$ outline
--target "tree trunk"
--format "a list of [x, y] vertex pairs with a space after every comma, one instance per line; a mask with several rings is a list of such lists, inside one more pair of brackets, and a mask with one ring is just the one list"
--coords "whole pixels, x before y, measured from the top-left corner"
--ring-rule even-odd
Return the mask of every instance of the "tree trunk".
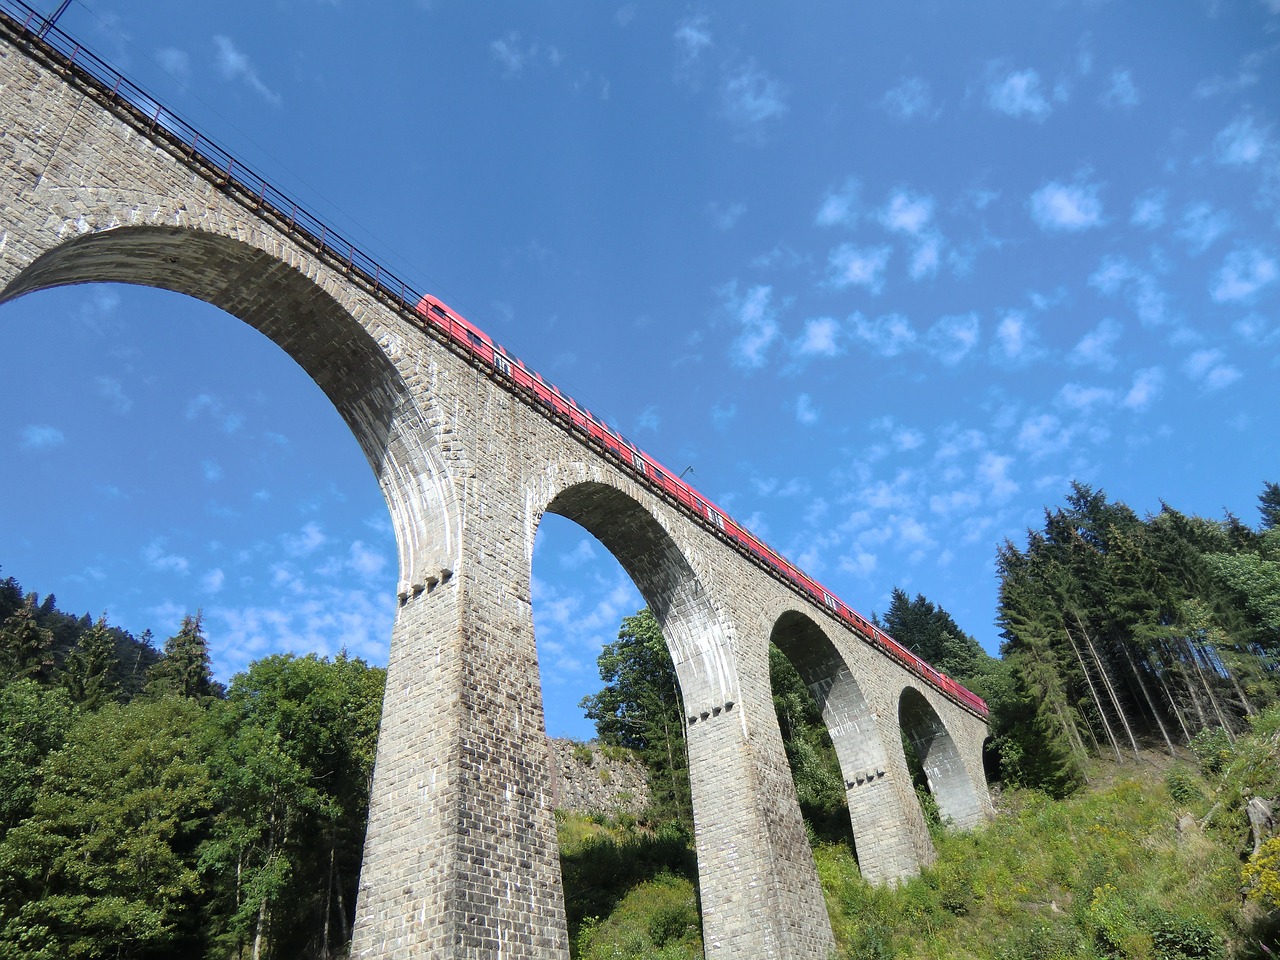
[[1101, 702], [1086, 663], [1074, 638], [1064, 622], [1063, 631], [1069, 641], [1078, 661], [1108, 738], [1116, 755], [1117, 762], [1122, 762], [1122, 755], [1116, 738]]
[[1078, 614], [1072, 613], [1097, 666], [1100, 677], [1128, 737], [1136, 760], [1139, 756], [1139, 748], [1122, 704], [1119, 699], [1112, 683], [1105, 663], [1099, 655], [1088, 632]]
[[1170, 757], [1175, 757], [1175, 750], [1167, 730], [1160, 716], [1160, 712], [1146, 685], [1127, 645], [1122, 642], [1120, 645], [1124, 652], [1130, 668], [1147, 703], [1149, 709], [1158, 726], [1167, 746]]

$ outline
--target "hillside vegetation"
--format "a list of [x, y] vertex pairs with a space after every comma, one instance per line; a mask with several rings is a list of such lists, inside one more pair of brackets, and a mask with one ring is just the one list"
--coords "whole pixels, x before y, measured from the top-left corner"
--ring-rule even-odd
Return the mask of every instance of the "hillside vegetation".
[[[1257, 960], [1280, 953], [1280, 839], [1261, 799], [1280, 798], [1280, 486], [1269, 482], [1260, 496], [1261, 524], [1190, 517], [1168, 507], [1147, 518], [1079, 484], [1020, 548], [1008, 542], [999, 550], [1001, 658], [992, 658], [937, 604], [897, 589], [879, 623], [898, 640], [986, 698], [991, 708], [990, 778], [998, 787], [999, 815], [983, 828], [960, 834], [941, 821], [911, 744], [902, 746], [938, 850], [937, 862], [897, 888], [872, 888], [859, 875], [841, 775], [818, 705], [781, 649], [769, 652], [774, 704], [842, 958]], [[255, 662], [225, 687], [214, 681], [199, 613], [186, 617], [160, 649], [99, 619], [67, 614], [8, 577], [0, 588], [0, 960], [194, 957], [326, 960], [348, 954], [385, 672], [355, 659], [275, 656]], [[604, 748], [629, 751], [646, 766], [651, 806], [639, 816], [558, 815], [567, 918], [574, 957], [696, 959], [702, 950], [683, 709], [666, 642], [649, 611], [639, 611], [598, 657], [602, 688], [582, 702]]]

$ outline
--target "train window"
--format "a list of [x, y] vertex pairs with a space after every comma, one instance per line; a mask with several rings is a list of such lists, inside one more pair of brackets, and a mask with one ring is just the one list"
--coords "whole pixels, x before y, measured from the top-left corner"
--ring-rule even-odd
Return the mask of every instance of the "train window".
[[637, 456], [633, 458], [636, 469], [640, 474], [645, 475], [646, 473], [646, 465], [644, 460]]
[[834, 610], [836, 609], [836, 601], [828, 594], [824, 592], [823, 595], [823, 600], [826, 606]]
[[448, 313], [436, 304], [430, 304], [430, 310], [437, 315], [448, 319]]
[[467, 333], [468, 338], [474, 345], [485, 345], [484, 340], [475, 332], [468, 330]]
[[493, 361], [495, 368], [504, 374], [510, 376], [511, 372], [510, 362], [499, 350], [495, 350], [493, 356]]
[[708, 518], [714, 523], [716, 527], [723, 531], [724, 528], [724, 521], [721, 515], [719, 515], [716, 511], [708, 509]]

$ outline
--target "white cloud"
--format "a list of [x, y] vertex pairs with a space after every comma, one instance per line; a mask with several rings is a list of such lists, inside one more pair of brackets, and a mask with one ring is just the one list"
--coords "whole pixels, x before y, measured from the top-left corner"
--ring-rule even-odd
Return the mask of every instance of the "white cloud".
[[1046, 184], [1032, 194], [1029, 202], [1032, 219], [1044, 230], [1076, 232], [1101, 226], [1103, 222], [1101, 201], [1098, 197], [1098, 186], [1086, 184], [1064, 184], [1054, 181]]
[[707, 213], [716, 227], [723, 231], [728, 231], [735, 226], [746, 212], [747, 208], [745, 203], [737, 202], [726, 204], [712, 202], [707, 205]]
[[1189, 378], [1200, 383], [1205, 390], [1212, 391], [1224, 388], [1239, 379], [1242, 375], [1241, 371], [1232, 365], [1224, 362], [1224, 353], [1219, 349], [1203, 349], [1192, 353], [1185, 362], [1183, 369]]
[[1103, 104], [1109, 107], [1127, 109], [1137, 106], [1141, 99], [1133, 79], [1131, 71], [1118, 69], [1112, 72], [1108, 89], [1104, 93], [1101, 99]]
[[925, 338], [926, 348], [930, 354], [945, 364], [954, 365], [966, 356], [977, 344], [980, 338], [980, 323], [976, 314], [968, 314], [940, 318], [927, 332]]
[[215, 461], [206, 459], [201, 462], [202, 473], [207, 482], [216, 482], [222, 479], [224, 475], [223, 468]]
[[843, 352], [840, 342], [840, 324], [835, 319], [827, 317], [806, 319], [803, 334], [793, 347], [795, 353], [802, 357], [834, 357]]
[[818, 226], [831, 226], [835, 225], [852, 226], [856, 223], [858, 215], [859, 182], [851, 176], [839, 189], [830, 191], [824, 197], [815, 219]]
[[898, 120], [909, 121], [917, 118], [935, 119], [941, 111], [933, 105], [931, 88], [927, 81], [920, 77], [906, 77], [883, 95], [880, 102], [883, 109]]
[[190, 564], [186, 558], [166, 551], [166, 541], [162, 538], [157, 538], [144, 547], [142, 554], [143, 560], [149, 568], [158, 572], [169, 572], [184, 576], [189, 572]]
[[744, 130], [757, 131], [764, 122], [782, 117], [787, 111], [784, 91], [780, 83], [763, 72], [752, 62], [748, 61], [726, 77], [721, 90], [722, 104], [725, 117]]
[[892, 250], [888, 245], [860, 248], [848, 242], [832, 250], [829, 255], [829, 264], [831, 271], [831, 283], [838, 288], [857, 286], [865, 287], [871, 294], [878, 294], [884, 286], [884, 275]]
[[1068, 427], [1064, 426], [1058, 417], [1052, 414], [1044, 413], [1029, 417], [1021, 424], [1016, 440], [1018, 447], [1034, 459], [1041, 459], [1048, 455], [1062, 452], [1070, 445], [1074, 432]]
[[737, 415], [737, 406], [731, 403], [724, 404], [717, 402], [713, 407], [711, 411], [711, 418], [713, 426], [719, 430], [725, 430]]
[[674, 39], [683, 59], [687, 63], [691, 62], [712, 45], [712, 39], [705, 16], [698, 16], [685, 19], [678, 26], [674, 35]]
[[648, 405], [637, 417], [636, 422], [637, 430], [657, 431], [660, 427], [661, 423], [661, 418], [658, 409], [655, 405]]
[[522, 47], [520, 33], [511, 30], [505, 37], [490, 42], [489, 48], [491, 54], [503, 68], [505, 74], [510, 77], [518, 76], [536, 53], [536, 46]]
[[53, 426], [32, 424], [23, 428], [22, 434], [21, 447], [28, 450], [48, 450], [62, 445], [65, 441], [65, 435], [61, 430]]
[[190, 77], [190, 57], [185, 51], [175, 48], [162, 48], [157, 53], [157, 59], [164, 70], [179, 80], [185, 83]]
[[376, 581], [382, 577], [387, 564], [387, 558], [382, 553], [359, 540], [355, 540], [351, 545], [348, 553], [347, 566], [358, 576], [368, 581]]
[[986, 485], [990, 498], [997, 502], [1005, 501], [1018, 492], [1021, 486], [1007, 474], [1013, 462], [1013, 457], [988, 452], [983, 454], [976, 468], [976, 474], [979, 481]]
[[1125, 407], [1135, 411], [1145, 410], [1159, 395], [1162, 389], [1164, 378], [1163, 372], [1159, 367], [1141, 369], [1136, 371], [1132, 385], [1122, 402]]
[[941, 494], [935, 494], [930, 497], [930, 508], [932, 512], [946, 516], [971, 512], [979, 507], [981, 502], [981, 495], [973, 490], [953, 489]]
[[267, 87], [246, 55], [237, 49], [231, 39], [223, 35], [218, 35], [213, 38], [217, 51], [217, 64], [224, 79], [230, 81], [241, 80], [271, 104], [277, 106], [281, 103], [281, 96]]
[[990, 109], [1014, 118], [1030, 118], [1041, 122], [1051, 113], [1052, 107], [1042, 91], [1038, 72], [1032, 69], [1010, 71], [988, 82], [987, 104]]
[[1258, 247], [1236, 250], [1228, 254], [1213, 281], [1210, 294], [1216, 302], [1249, 302], [1259, 292], [1280, 277], [1280, 266], [1275, 258]]
[[188, 404], [185, 414], [187, 420], [194, 420], [203, 415], [207, 414], [215, 420], [226, 434], [235, 434], [243, 426], [244, 419], [241, 414], [233, 412], [227, 410], [224, 403], [218, 398], [211, 395], [202, 393], [196, 397]]
[[203, 592], [212, 594], [220, 592], [223, 588], [225, 583], [225, 574], [220, 568], [216, 568], [207, 572], [201, 580], [200, 587]]
[[1014, 310], [1007, 313], [997, 323], [995, 334], [995, 343], [991, 351], [996, 358], [1008, 363], [1023, 363], [1039, 358], [1044, 352], [1037, 342], [1036, 334], [1023, 312]]
[[1134, 202], [1130, 221], [1132, 225], [1154, 230], [1164, 223], [1167, 198], [1166, 192], [1161, 190], [1148, 190], [1136, 198]]
[[[941, 263], [941, 256], [943, 241], [940, 235], [931, 234], [920, 238], [912, 253], [909, 269], [909, 275], [911, 279], [916, 281], [936, 275]], [[953, 267], [957, 265], [953, 261]]]
[[1231, 219], [1225, 212], [1215, 210], [1207, 202], [1200, 202], [1188, 206], [1183, 213], [1181, 225], [1175, 234], [1186, 243], [1192, 255], [1198, 255], [1204, 252], [1231, 228]]
[[807, 425], [815, 423], [819, 418], [819, 411], [813, 404], [811, 396], [805, 392], [797, 396], [795, 404], [795, 414], [797, 422]]
[[885, 228], [893, 232], [916, 236], [920, 235], [931, 223], [934, 210], [934, 201], [932, 197], [924, 194], [916, 194], [906, 190], [900, 189], [893, 192], [880, 215], [880, 221]]
[[284, 535], [281, 539], [284, 549], [290, 556], [299, 557], [311, 555], [329, 540], [316, 522], [309, 522], [295, 535]]
[[1060, 389], [1056, 399], [1058, 403], [1070, 409], [1086, 412], [1100, 406], [1108, 407], [1114, 405], [1116, 398], [1115, 390], [1095, 386], [1091, 387], [1073, 383], [1067, 383]]
[[858, 313], [851, 318], [853, 335], [866, 344], [875, 352], [884, 357], [891, 357], [899, 355], [914, 347], [917, 337], [908, 319], [900, 314], [890, 314], [871, 320]]
[[1159, 284], [1154, 274], [1139, 267], [1123, 257], [1107, 254], [1087, 282], [1105, 296], [1122, 296], [1132, 306], [1143, 324], [1152, 326], [1159, 325], [1170, 319], [1168, 313], [1168, 296]]
[[1234, 120], [1218, 133], [1214, 141], [1214, 154], [1218, 163], [1230, 166], [1250, 166], [1260, 161], [1271, 150], [1270, 128], [1258, 126], [1251, 116], [1241, 116]]
[[772, 287], [767, 285], [752, 286], [745, 294], [740, 296], [735, 282], [722, 290], [727, 302], [726, 306], [735, 322], [742, 328], [742, 333], [731, 342], [730, 355], [736, 365], [752, 369], [762, 367], [774, 342], [778, 339], [780, 330], [775, 311], [771, 302]]
[[117, 379], [103, 376], [95, 379], [98, 394], [110, 404], [116, 413], [123, 415], [131, 411], [133, 400], [125, 394], [122, 384]]

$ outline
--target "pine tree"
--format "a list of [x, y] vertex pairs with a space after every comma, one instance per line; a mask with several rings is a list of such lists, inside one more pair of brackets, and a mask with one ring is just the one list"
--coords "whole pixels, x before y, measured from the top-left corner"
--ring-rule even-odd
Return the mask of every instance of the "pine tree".
[[40, 625], [36, 594], [32, 593], [25, 598], [23, 606], [5, 620], [0, 629], [0, 683], [29, 677], [42, 682], [46, 680], [54, 662], [50, 650], [53, 643], [53, 632]]
[[1268, 481], [1264, 485], [1264, 491], [1258, 496], [1262, 528], [1266, 530], [1274, 530], [1280, 528], [1280, 484]]
[[147, 692], [153, 696], [174, 696], [202, 699], [220, 695], [220, 687], [213, 679], [210, 656], [202, 628], [202, 614], [198, 611], [195, 616], [185, 615], [178, 633], [166, 640], [162, 659], [154, 665], [148, 673]]
[[116, 676], [118, 665], [115, 639], [103, 615], [81, 635], [62, 666], [60, 679], [73, 701], [87, 710], [96, 710], [104, 704], [118, 698], [120, 686]]

